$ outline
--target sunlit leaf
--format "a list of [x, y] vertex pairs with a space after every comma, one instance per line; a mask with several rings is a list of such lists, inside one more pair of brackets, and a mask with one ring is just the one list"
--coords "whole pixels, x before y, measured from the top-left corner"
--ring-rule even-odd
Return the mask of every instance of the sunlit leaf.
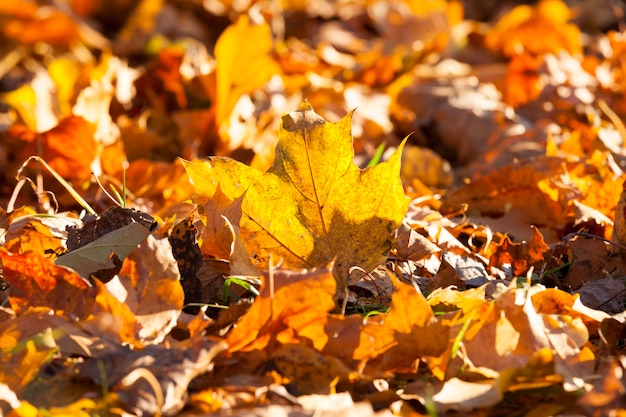
[[80, 32], [78, 25], [71, 18], [68, 14], [63, 13], [58, 10], [52, 10], [47, 14], [37, 13], [37, 8], [33, 7], [31, 3], [25, 1], [15, 0], [7, 0], [7, 4], [0, 10], [0, 14], [7, 15], [15, 18], [5, 23], [2, 30], [3, 34], [8, 37], [25, 44], [34, 44], [38, 42], [45, 42], [53, 44], [70, 45], [78, 41]]
[[93, 302], [94, 290], [86, 280], [82, 278], [73, 271], [56, 265], [42, 255], [33, 252], [29, 252], [22, 255], [12, 255], [5, 252], [0, 252], [0, 257], [3, 267], [4, 279], [11, 284], [12, 288], [10, 298], [11, 305], [16, 312], [24, 311], [29, 307], [46, 307], [82, 318], [86, 317], [89, 313]]
[[5, 383], [17, 390], [21, 389], [37, 376], [43, 366], [51, 360], [56, 350], [56, 346], [47, 346], [34, 340], [24, 340], [16, 351], [1, 349], [2, 359], [0, 359], [0, 379]]
[[[280, 69], [270, 54], [273, 47], [273, 41], [270, 26], [266, 23], [254, 24], [249, 17], [243, 15], [222, 33], [215, 46], [215, 55], [217, 62], [216, 74], [217, 80], [216, 103], [216, 122], [218, 126], [228, 126], [228, 117], [242, 94], [250, 92], [266, 83], [274, 75], [279, 73]], [[248, 42], [249, 39], [254, 39], [254, 42]]]
[[341, 289], [349, 282], [349, 267], [357, 266], [369, 271], [379, 264], [391, 248], [390, 234], [399, 226], [408, 204], [399, 177], [400, 149], [395, 152], [389, 161], [364, 170], [354, 165], [350, 134], [351, 117], [346, 117], [336, 124], [329, 123], [316, 114], [308, 104], [304, 103], [297, 112], [284, 116], [274, 164], [265, 174], [229, 159], [213, 158], [208, 162], [187, 163], [186, 168], [196, 188], [195, 201], [202, 207], [213, 198], [219, 185], [222, 193], [232, 201], [243, 196], [241, 205], [240, 238], [254, 265], [260, 268], [268, 268], [270, 254], [285, 267], [298, 268], [324, 267], [335, 260], [334, 273]]
[[305, 271], [300, 273], [280, 270], [275, 270], [272, 274], [265, 276], [259, 295], [250, 309], [238, 323], [236, 327], [228, 334], [227, 341], [231, 352], [262, 349], [272, 342], [287, 343], [295, 343], [301, 338], [308, 338], [313, 345], [319, 348], [323, 347], [328, 337], [324, 331], [324, 323], [329, 312], [334, 306], [333, 297], [335, 290], [335, 282], [329, 270]]
[[582, 50], [580, 30], [575, 25], [568, 23], [571, 13], [566, 4], [559, 0], [542, 0], [535, 6], [521, 5], [514, 8], [498, 22], [496, 26], [487, 36], [486, 43], [492, 48], [508, 56], [512, 56], [526, 52], [534, 54], [555, 53], [564, 50], [572, 54], [579, 54]]
[[26, 139], [21, 154], [23, 160], [34, 155], [40, 155], [62, 178], [82, 180], [90, 178], [93, 164], [98, 156], [98, 147], [94, 140], [95, 127], [84, 119], [76, 116], [69, 116], [59, 122], [57, 126], [43, 133], [38, 139], [35, 134], [29, 135], [22, 134], [21, 138]]
[[544, 261], [544, 257], [549, 250], [549, 246], [545, 243], [541, 234], [537, 228], [533, 227], [533, 234], [530, 240], [521, 244], [513, 243], [507, 235], [491, 256], [490, 263], [494, 266], [500, 267], [505, 266], [510, 269], [514, 276], [522, 276], [529, 268], [529, 267]]
[[[441, 321], [435, 318], [434, 314], [422, 294], [411, 285], [394, 280], [395, 290], [389, 312], [381, 321], [375, 320], [366, 323], [360, 336], [360, 343], [354, 354], [354, 360], [369, 360], [374, 368], [382, 367], [393, 370], [399, 369], [408, 370], [415, 366], [417, 359], [428, 356], [437, 356], [443, 353], [448, 343], [448, 326]], [[429, 338], [424, 338], [423, 334], [430, 334]]]

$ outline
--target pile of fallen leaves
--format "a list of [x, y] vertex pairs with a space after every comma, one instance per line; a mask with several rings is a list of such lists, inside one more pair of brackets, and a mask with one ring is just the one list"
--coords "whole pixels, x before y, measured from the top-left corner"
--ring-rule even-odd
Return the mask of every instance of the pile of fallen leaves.
[[0, 8], [0, 416], [62, 415], [401, 416], [620, 415], [626, 407], [626, 193], [622, 196], [626, 175], [626, 37], [622, 6], [613, 2], [543, 0], [529, 6], [516, 1], [453, 1], [433, 0], [273, 2], [164, 0], [54, 1], [2, 0]]

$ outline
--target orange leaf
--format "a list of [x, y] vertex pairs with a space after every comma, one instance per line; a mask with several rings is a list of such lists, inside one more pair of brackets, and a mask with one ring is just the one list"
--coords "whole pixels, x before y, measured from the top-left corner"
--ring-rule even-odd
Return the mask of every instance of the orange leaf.
[[201, 253], [220, 259], [229, 259], [232, 251], [231, 247], [234, 239], [233, 232], [227, 225], [226, 221], [229, 221], [233, 227], [238, 227], [241, 219], [241, 204], [243, 197], [239, 197], [234, 202], [223, 193], [219, 184], [214, 196], [204, 207], [206, 214], [206, 221], [205, 230], [202, 237]]
[[79, 28], [70, 16], [52, 8], [46, 13], [38, 13], [37, 9], [32, 2], [16, 0], [4, 0], [2, 6], [0, 6], [0, 14], [4, 15], [8, 15], [14, 18], [3, 25], [2, 31], [5, 36], [26, 44], [34, 44], [38, 42], [63, 45], [69, 45], [77, 42], [80, 38]]
[[63, 249], [62, 236], [54, 234], [49, 227], [42, 223], [40, 219], [32, 218], [25, 218], [20, 221], [13, 223], [5, 235], [6, 240], [3, 246], [10, 252], [18, 254], [23, 254], [30, 251], [40, 254], [49, 254]]
[[334, 306], [333, 296], [335, 292], [336, 284], [330, 269], [297, 272], [284, 270], [276, 270], [270, 275], [264, 275], [260, 292], [252, 306], [228, 335], [227, 340], [230, 352], [264, 349], [275, 341], [283, 344], [300, 342], [302, 337], [308, 339], [317, 349], [321, 349], [326, 343], [328, 336], [324, 331], [328, 313]]
[[436, 318], [431, 308], [419, 290], [413, 286], [399, 281], [394, 276], [393, 280], [395, 289], [389, 313], [382, 320], [369, 322], [364, 326], [359, 346], [354, 353], [354, 360], [370, 360], [370, 366], [376, 369], [387, 370], [409, 370], [414, 369], [415, 361], [423, 357], [441, 355], [445, 350], [449, 340], [448, 326]]
[[146, 159], [140, 159], [131, 162], [126, 172], [126, 184], [128, 189], [132, 191], [134, 195], [150, 201], [157, 207], [166, 207], [189, 198], [193, 192], [193, 188], [186, 174], [182, 164], [179, 160], [170, 163], [154, 161], [150, 161]]
[[327, 391], [339, 378], [345, 378], [349, 376], [350, 372], [346, 365], [333, 355], [326, 355], [322, 354], [303, 343], [282, 345], [273, 352], [272, 357], [272, 364], [276, 366], [276, 370], [284, 377], [292, 381], [290, 387], [296, 391], [296, 395], [301, 394], [315, 393]]
[[517, 107], [530, 102], [539, 97], [543, 87], [540, 74], [538, 69], [543, 61], [541, 58], [535, 57], [528, 54], [522, 54], [513, 56], [507, 67], [506, 81], [504, 95], [504, 101], [513, 107]]
[[[137, 90], [137, 97], [134, 102], [134, 106], [147, 105], [152, 104], [152, 108], [157, 104], [171, 111], [186, 108], [188, 104], [180, 68], [184, 54], [182, 50], [174, 48], [160, 50], [155, 60], [151, 62], [145, 73], [136, 81], [135, 86]], [[157, 98], [158, 103], [149, 102]]]
[[538, 55], [548, 53], [554, 54], [564, 50], [572, 54], [582, 54], [582, 43], [580, 31], [575, 25], [567, 23], [571, 14], [566, 4], [559, 0], [541, 0], [536, 6], [522, 5], [514, 8], [498, 22], [494, 29], [489, 32], [485, 42], [491, 49], [502, 53], [507, 56], [512, 56], [526, 52]]
[[81, 322], [81, 327], [92, 334], [118, 343], [122, 343], [137, 347], [144, 345], [138, 340], [137, 335], [139, 328], [137, 319], [127, 304], [119, 300], [116, 296], [109, 292], [103, 283], [95, 279], [95, 285], [97, 292], [92, 309], [92, 315], [85, 320]]
[[94, 139], [95, 127], [81, 117], [69, 116], [59, 122], [57, 126], [52, 129], [41, 134], [40, 138], [42, 148], [41, 153], [38, 152], [34, 133], [31, 137], [21, 133], [21, 139], [26, 139], [27, 145], [20, 153], [21, 158], [25, 159], [30, 156], [40, 154], [44, 160], [60, 175], [64, 178], [69, 179], [85, 180], [90, 178], [94, 161], [98, 155], [98, 146]]
[[11, 320], [5, 324], [0, 324], [0, 381], [19, 393], [21, 389], [34, 379], [45, 364], [51, 360], [54, 354], [57, 349], [55, 345], [46, 345], [46, 343], [37, 343], [35, 337], [24, 340], [14, 338], [21, 336], [21, 332]]
[[11, 284], [11, 292], [9, 298], [11, 304], [17, 315], [30, 307], [45, 307], [81, 318], [85, 318], [90, 313], [96, 291], [88, 282], [69, 269], [57, 266], [51, 261], [38, 254], [31, 252], [20, 255], [13, 255], [0, 250], [0, 259], [2, 263], [5, 280]]
[[545, 255], [551, 248], [544, 242], [543, 237], [536, 227], [532, 227], [533, 233], [532, 238], [527, 242], [519, 243], [515, 243], [510, 240], [509, 236], [505, 236], [503, 241], [490, 256], [490, 265], [500, 268], [505, 265], [511, 266], [513, 276], [520, 276], [527, 272], [530, 267], [545, 260]]

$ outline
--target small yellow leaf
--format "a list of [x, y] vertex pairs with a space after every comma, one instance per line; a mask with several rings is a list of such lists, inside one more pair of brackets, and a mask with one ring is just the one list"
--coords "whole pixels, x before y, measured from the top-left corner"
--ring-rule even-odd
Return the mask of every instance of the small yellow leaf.
[[273, 48], [273, 41], [270, 27], [267, 23], [257, 24], [252, 23], [248, 17], [244, 15], [239, 18], [237, 22], [230, 26], [222, 33], [215, 46], [215, 54], [217, 65], [217, 97], [216, 104], [217, 108], [216, 121], [219, 127], [226, 121], [241, 95], [252, 91], [264, 85], [274, 75], [279, 73], [280, 69], [277, 62], [269, 56]]

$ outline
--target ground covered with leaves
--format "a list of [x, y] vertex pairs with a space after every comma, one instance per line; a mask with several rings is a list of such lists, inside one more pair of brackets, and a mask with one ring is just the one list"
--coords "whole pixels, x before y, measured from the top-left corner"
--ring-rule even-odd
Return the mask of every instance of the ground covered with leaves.
[[626, 384], [626, 125], [626, 36], [623, 3], [608, 1], [453, 1], [433, 0], [276, 2], [164, 0], [54, 1], [2, 0], [0, 12], [0, 415], [195, 416], [537, 416], [624, 415]]

